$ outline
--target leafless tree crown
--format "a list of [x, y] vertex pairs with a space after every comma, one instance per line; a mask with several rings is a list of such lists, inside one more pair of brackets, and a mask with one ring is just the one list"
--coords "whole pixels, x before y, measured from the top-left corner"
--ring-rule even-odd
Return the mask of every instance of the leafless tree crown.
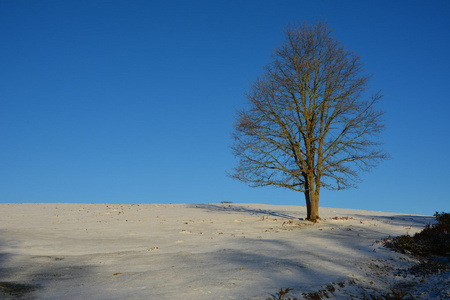
[[234, 141], [232, 149], [238, 159], [238, 164], [231, 176], [255, 187], [271, 185], [287, 188], [297, 191], [318, 194], [321, 187], [332, 189], [343, 189], [355, 186], [358, 181], [360, 171], [372, 168], [388, 155], [380, 149], [377, 137], [383, 128], [382, 111], [376, 110], [374, 106], [383, 96], [379, 93], [368, 96], [366, 92], [370, 76], [366, 74], [359, 56], [348, 50], [333, 38], [326, 24], [318, 23], [311, 26], [307, 24], [288, 26], [284, 32], [285, 39], [280, 47], [273, 52], [272, 62], [265, 67], [262, 76], [254, 81], [246, 95], [248, 102], [247, 108], [237, 112], [233, 133]]

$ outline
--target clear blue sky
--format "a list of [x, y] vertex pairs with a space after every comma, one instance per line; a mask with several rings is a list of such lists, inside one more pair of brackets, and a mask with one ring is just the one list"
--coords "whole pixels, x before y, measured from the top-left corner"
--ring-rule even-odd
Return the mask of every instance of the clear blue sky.
[[387, 128], [382, 137], [391, 159], [363, 177], [364, 181], [354, 190], [321, 193], [321, 206], [425, 214], [450, 210], [449, 182], [450, 154], [450, 1], [303, 1], [299, 0], [199, 1], [31, 1], [1, 0], [0, 9], [0, 202], [175, 203], [235, 202], [304, 205], [303, 194], [275, 188], [252, 188], [226, 177], [225, 172], [236, 165], [230, 147], [234, 111], [245, 103], [243, 92], [269, 62], [271, 52], [280, 42], [283, 28], [288, 22], [326, 20], [338, 39], [351, 50], [361, 55], [368, 71], [374, 74], [371, 84], [372, 91], [382, 90], [385, 96], [379, 107], [386, 111]]

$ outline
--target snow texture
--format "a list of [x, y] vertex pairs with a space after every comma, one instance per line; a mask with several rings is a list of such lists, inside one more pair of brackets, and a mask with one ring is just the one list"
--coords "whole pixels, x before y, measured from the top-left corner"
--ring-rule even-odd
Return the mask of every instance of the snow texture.
[[305, 207], [252, 204], [141, 204], [137, 205], [44, 203], [40, 204], [0, 204], [0, 299], [266, 299], [276, 296], [279, 289], [292, 288], [288, 296], [302, 299], [316, 295], [323, 299], [363, 299], [364, 295], [384, 295], [392, 290], [410, 293], [418, 299], [445, 299], [450, 297], [449, 273], [415, 276], [405, 271], [417, 264], [418, 259], [394, 252], [384, 247], [379, 241], [390, 236], [416, 233], [435, 218], [426, 216], [347, 209], [321, 208], [322, 220], [314, 224], [303, 219], [306, 214]]

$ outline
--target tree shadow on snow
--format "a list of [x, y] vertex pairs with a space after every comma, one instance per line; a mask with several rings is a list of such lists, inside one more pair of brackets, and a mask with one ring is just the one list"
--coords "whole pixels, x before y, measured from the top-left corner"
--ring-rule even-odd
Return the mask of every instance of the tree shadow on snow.
[[[228, 286], [235, 285], [233, 289], [234, 296], [245, 296], [245, 290], [252, 289], [261, 290], [261, 286], [265, 286], [269, 292], [275, 292], [282, 288], [294, 288], [295, 293], [303, 292], [312, 293], [327, 287], [331, 290], [343, 288], [341, 285], [356, 284], [353, 278], [359, 278], [358, 287], [362, 293], [364, 289], [370, 290], [373, 273], [378, 271], [370, 270], [371, 266], [376, 269], [378, 264], [383, 267], [383, 261], [388, 261], [390, 251], [379, 251], [375, 241], [388, 237], [387, 233], [376, 225], [372, 226], [365, 222], [360, 223], [352, 221], [351, 223], [322, 223], [323, 226], [314, 231], [312, 226], [307, 231], [300, 228], [291, 231], [293, 240], [286, 240], [286, 235], [272, 238], [249, 238], [235, 239], [228, 249], [207, 254], [194, 254], [193, 260], [198, 260], [198, 265], [207, 268], [210, 263], [212, 268], [227, 265], [229, 269], [221, 270], [218, 274], [217, 282]], [[197, 204], [190, 207], [206, 210], [211, 212], [230, 213], [238, 213], [276, 217], [290, 219], [299, 219], [294, 214], [281, 211], [259, 209], [233, 204]], [[410, 227], [420, 227], [433, 222], [434, 218], [430, 216], [408, 215], [377, 215], [353, 214], [347, 214], [355, 219], [371, 220], [405, 228]], [[384, 287], [388, 293], [392, 287], [390, 282], [385, 282]], [[401, 254], [392, 253], [392, 259]], [[300, 210], [299, 214], [305, 213]]]
[[[228, 213], [226, 212], [235, 213], [240, 213], [259, 216], [269, 216], [288, 219], [297, 220], [303, 220], [303, 219], [288, 213], [281, 211], [270, 210], [264, 209], [255, 209], [248, 207], [236, 204], [192, 204], [187, 206], [191, 208], [196, 208], [203, 209], [212, 212]], [[306, 213], [305, 209], [299, 206], [299, 215], [305, 215]]]
[[404, 214], [384, 216], [376, 215], [360, 215], [356, 214], [352, 217], [356, 218], [377, 220], [390, 225], [396, 226], [411, 227], [411, 226], [418, 227], [425, 227], [426, 225], [435, 223], [435, 219], [433, 216], [417, 215], [408, 215]]
[[55, 283], [82, 277], [89, 276], [91, 270], [91, 266], [81, 266], [65, 260], [64, 256], [27, 255], [23, 254], [17, 254], [12, 250], [6, 250], [9, 249], [20, 248], [20, 241], [12, 239], [2, 238], [0, 230], [0, 299], [36, 299], [36, 295], [40, 290], [44, 290], [46, 286], [51, 285]]
[[[4, 239], [0, 239], [0, 299], [32, 299], [30, 294], [39, 288], [39, 285], [22, 280], [10, 280], [16, 276], [14, 276], [15, 270], [12, 268], [8, 267], [8, 262], [12, 257], [14, 255], [5, 251], [5, 247], [7, 243], [12, 242]], [[0, 229], [0, 235], [3, 233]]]
[[[296, 231], [299, 239], [304, 239], [305, 247], [299, 244], [277, 239], [259, 239], [247, 238], [237, 239], [226, 248], [218, 251], [197, 253], [177, 253], [173, 258], [173, 262], [182, 270], [189, 261], [190, 271], [194, 273], [203, 273], [207, 270], [215, 270], [207, 280], [203, 278], [197, 279], [202, 281], [201, 285], [207, 290], [208, 286], [228, 288], [228, 296], [234, 297], [238, 299], [245, 299], [249, 297], [248, 291], [257, 291], [257, 295], [250, 295], [261, 300], [271, 296], [282, 288], [293, 288], [295, 293], [313, 293], [327, 286], [333, 285], [337, 289], [349, 284], [352, 278], [350, 274], [360, 277], [366, 275], [358, 269], [362, 262], [355, 257], [355, 253], [369, 261], [376, 258], [377, 254], [373, 252], [369, 245], [355, 249], [354, 244], [336, 240], [336, 248], [323, 248], [319, 239], [309, 239], [314, 233], [310, 232], [308, 236], [303, 236]], [[251, 245], [247, 251], [245, 245]]]

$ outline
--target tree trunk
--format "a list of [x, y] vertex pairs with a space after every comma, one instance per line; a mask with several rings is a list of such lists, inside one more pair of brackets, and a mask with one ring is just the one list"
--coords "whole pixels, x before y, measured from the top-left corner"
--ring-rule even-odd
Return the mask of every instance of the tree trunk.
[[311, 221], [315, 221], [319, 219], [319, 192], [320, 186], [315, 186], [314, 176], [313, 174], [309, 174], [304, 177], [305, 179], [305, 193], [304, 191], [305, 196], [307, 211], [307, 217], [306, 219]]
[[304, 194], [306, 203], [307, 213], [307, 218], [306, 218], [308, 221], [311, 215], [311, 200], [310, 198], [309, 191], [305, 191]]
[[305, 182], [305, 189], [304, 193], [306, 205], [307, 211], [307, 216], [306, 218], [308, 221], [311, 215], [311, 203], [310, 190], [309, 179], [305, 172], [303, 174]]
[[319, 195], [316, 193], [311, 193], [310, 198], [311, 198], [311, 202], [310, 207], [311, 205], [311, 211], [310, 215], [308, 219], [311, 221], [315, 221], [320, 219], [319, 214]]

